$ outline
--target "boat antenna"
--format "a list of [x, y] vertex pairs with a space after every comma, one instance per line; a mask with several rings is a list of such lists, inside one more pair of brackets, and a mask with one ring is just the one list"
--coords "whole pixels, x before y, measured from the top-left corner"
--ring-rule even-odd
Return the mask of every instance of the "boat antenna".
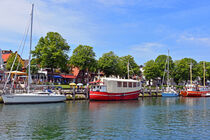
[[34, 4], [32, 4], [31, 18], [31, 25], [30, 38], [30, 44], [29, 57], [28, 71], [28, 94], [30, 92], [30, 88], [31, 76], [31, 68], [30, 70], [31, 62], [31, 55], [32, 41], [32, 34], [33, 20], [33, 14]]

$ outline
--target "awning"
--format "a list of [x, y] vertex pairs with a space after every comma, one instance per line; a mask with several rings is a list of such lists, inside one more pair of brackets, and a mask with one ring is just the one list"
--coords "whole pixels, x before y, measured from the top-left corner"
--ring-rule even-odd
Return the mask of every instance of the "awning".
[[16, 71], [11, 71], [7, 72], [4, 73], [8, 74], [11, 73], [12, 74], [23, 75], [27, 75], [27, 73], [26, 72]]
[[62, 74], [60, 75], [62, 78], [75, 79], [76, 77], [77, 76], [70, 75], [66, 75]]

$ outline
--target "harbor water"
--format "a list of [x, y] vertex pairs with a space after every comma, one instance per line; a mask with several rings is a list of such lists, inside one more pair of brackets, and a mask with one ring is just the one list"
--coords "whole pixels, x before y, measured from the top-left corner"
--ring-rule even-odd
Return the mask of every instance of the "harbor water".
[[174, 98], [148, 97], [146, 98], [139, 98], [139, 100], [125, 101], [68, 101], [65, 103], [37, 104], [8, 105], [0, 104], [0, 139], [206, 139], [204, 140], [210, 139], [210, 98], [192, 98], [176, 97]]

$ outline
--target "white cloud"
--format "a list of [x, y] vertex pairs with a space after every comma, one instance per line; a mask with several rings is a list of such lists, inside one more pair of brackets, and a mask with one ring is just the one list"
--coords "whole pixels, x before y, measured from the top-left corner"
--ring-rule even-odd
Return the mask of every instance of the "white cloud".
[[179, 42], [184, 43], [193, 44], [194, 45], [198, 45], [200, 47], [205, 46], [209, 47], [210, 45], [210, 37], [196, 37], [191, 35], [185, 36], [187, 35], [183, 35], [177, 40], [178, 44]]
[[[93, 45], [95, 41], [94, 37], [97, 31], [98, 26], [95, 25], [93, 21], [88, 15], [87, 13], [84, 13], [80, 10], [73, 10], [61, 5], [70, 2], [66, 0], [58, 1], [53, 0], [51, 1], [37, 0], [33, 2], [35, 3], [34, 13], [34, 25], [33, 34], [36, 38], [40, 38], [41, 36], [45, 36], [47, 32], [51, 31], [55, 31], [60, 33], [65, 39], [71, 43], [77, 44], [84, 44]], [[28, 25], [30, 21], [30, 17], [31, 7], [32, 2], [27, 0], [6, 0], [4, 1], [0, 1], [0, 20], [1, 18], [0, 27], [0, 38], [7, 38], [15, 37], [11, 34], [23, 35], [25, 29], [27, 24]], [[10, 40], [2, 41], [2, 39], [0, 41], [1, 42], [7, 42]], [[5, 33], [9, 36], [5, 36], [4, 32]]]
[[160, 49], [162, 49], [165, 45], [159, 43], [151, 42], [146, 42], [148, 43], [144, 43], [137, 45], [131, 46], [131, 51], [132, 55], [134, 55], [136, 57], [144, 59], [150, 59], [155, 58], [160, 51]]

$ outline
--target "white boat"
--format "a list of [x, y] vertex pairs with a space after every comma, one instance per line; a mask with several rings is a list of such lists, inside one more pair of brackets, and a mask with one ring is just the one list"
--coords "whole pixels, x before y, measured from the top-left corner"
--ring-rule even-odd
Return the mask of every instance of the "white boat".
[[[28, 91], [27, 93], [17, 94], [9, 92], [4, 92], [4, 94], [2, 96], [3, 100], [5, 104], [11, 104], [28, 103], [47, 103], [58, 102], [62, 102], [66, 100], [66, 96], [64, 95], [57, 94], [49, 92], [50, 91], [42, 92], [30, 92], [30, 87], [31, 79], [30, 68], [31, 54], [30, 52], [29, 55], [29, 66], [28, 83]], [[31, 53], [32, 40], [32, 33], [33, 15], [33, 9], [34, 5], [32, 4], [31, 22], [31, 28], [30, 45], [30, 51]], [[6, 86], [8, 82], [10, 75], [10, 73], [5, 83], [5, 85], [3, 91], [5, 91]], [[13, 67], [12, 65], [11, 69], [11, 71]], [[13, 64], [14, 66], [14, 63]]]
[[101, 81], [99, 80], [95, 82], [89, 82], [93, 85], [90, 90], [90, 97], [89, 95], [90, 100], [127, 100], [131, 100], [138, 99], [140, 92], [141, 88], [141, 84], [140, 81], [129, 79], [108, 78], [107, 78], [101, 78]]
[[27, 103], [48, 103], [57, 102], [61, 102], [66, 100], [66, 98], [64, 95], [54, 94], [51, 93], [50, 95], [48, 92], [40, 92], [36, 93], [31, 93], [27, 94], [29, 93], [17, 94], [8, 94], [2, 95], [3, 100], [5, 104], [10, 104]]

